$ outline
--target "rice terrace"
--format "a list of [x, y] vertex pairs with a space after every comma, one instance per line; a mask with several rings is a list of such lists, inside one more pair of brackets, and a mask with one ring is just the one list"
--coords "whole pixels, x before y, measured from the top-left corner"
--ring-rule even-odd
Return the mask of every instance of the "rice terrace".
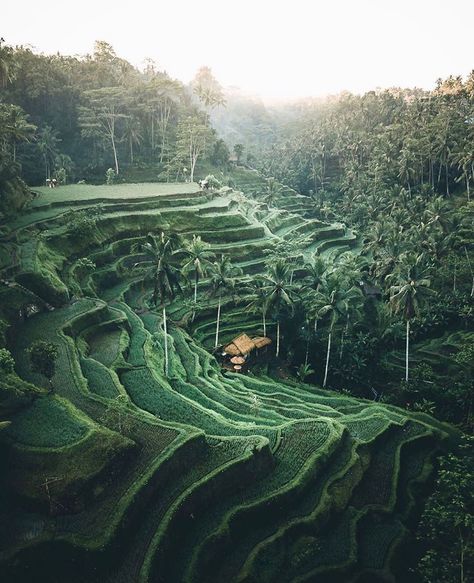
[[1, 39], [0, 52], [0, 581], [7, 583], [365, 583], [470, 582], [474, 576], [473, 417], [473, 209], [470, 192], [474, 181], [474, 76], [441, 78], [434, 89], [387, 89], [318, 100], [269, 104], [221, 85], [206, 66], [186, 85], [150, 63], [143, 71], [117, 55], [110, 44], [100, 40], [86, 57], [41, 54], [25, 46], [11, 46]]

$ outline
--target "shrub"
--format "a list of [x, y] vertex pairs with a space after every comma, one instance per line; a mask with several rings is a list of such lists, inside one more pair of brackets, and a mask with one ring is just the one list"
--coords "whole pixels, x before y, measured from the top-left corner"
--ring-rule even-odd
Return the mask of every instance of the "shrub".
[[15, 361], [8, 350], [4, 348], [0, 348], [0, 369], [3, 373], [8, 374], [12, 373], [14, 370]]
[[107, 185], [111, 185], [114, 184], [116, 177], [116, 173], [114, 169], [112, 168], [108, 168], [106, 172], [106, 183]]
[[52, 343], [40, 340], [33, 343], [28, 350], [28, 352], [31, 364], [32, 370], [42, 375], [48, 379], [51, 391], [52, 389], [52, 379], [55, 373], [56, 361], [59, 353], [56, 345]]

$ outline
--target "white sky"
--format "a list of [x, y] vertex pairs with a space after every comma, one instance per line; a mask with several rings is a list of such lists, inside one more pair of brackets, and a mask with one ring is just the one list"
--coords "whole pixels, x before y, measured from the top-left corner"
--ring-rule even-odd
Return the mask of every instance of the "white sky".
[[234, 85], [267, 98], [283, 98], [336, 93], [345, 89], [358, 92], [380, 87], [399, 86], [432, 88], [437, 78], [453, 74], [467, 75], [474, 66], [474, 44], [472, 34], [474, 18], [474, 0], [160, 0], [17, 0], [3, 0], [0, 15], [0, 34], [8, 44], [27, 44], [44, 53], [80, 54], [91, 53], [95, 39], [111, 43], [118, 55], [141, 67], [146, 56], [152, 58], [171, 75], [187, 83], [201, 65], [209, 65], [222, 85]]

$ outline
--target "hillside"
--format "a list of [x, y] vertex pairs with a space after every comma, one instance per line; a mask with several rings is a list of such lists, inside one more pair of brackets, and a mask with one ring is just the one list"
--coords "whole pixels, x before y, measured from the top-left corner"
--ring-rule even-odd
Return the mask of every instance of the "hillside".
[[[334, 264], [345, 251], [359, 249], [361, 243], [347, 226], [311, 218], [307, 198], [281, 185], [271, 205], [255, 197], [267, 184], [255, 173], [242, 170], [234, 172], [235, 189], [202, 191], [194, 184], [73, 185], [52, 190], [40, 188], [29, 209], [7, 225], [0, 242], [2, 319], [11, 323], [6, 338], [22, 380], [47, 388], [46, 378], [32, 371], [26, 350], [37, 340], [47, 340], [59, 347], [52, 393], [45, 392], [11, 415], [11, 425], [4, 430], [4, 473], [0, 511], [0, 570], [5, 581], [189, 583], [315, 581], [409, 581], [411, 534], [419, 513], [417, 503], [429, 487], [435, 456], [451, 442], [453, 430], [431, 417], [292, 380], [258, 364], [246, 374], [224, 373], [213, 354], [217, 301], [205, 276], [197, 288], [205, 306], [192, 306], [190, 290], [169, 304], [167, 334], [169, 369], [165, 375], [165, 345], [162, 312], [151, 305], [153, 285], [139, 268], [147, 233], [178, 233], [186, 239], [200, 235], [217, 255], [227, 254], [242, 271], [238, 285], [249, 284], [264, 268], [268, 252], [287, 240], [307, 260], [316, 252]], [[261, 316], [227, 293], [219, 304], [222, 314], [219, 344], [224, 344], [241, 332], [262, 336]], [[274, 324], [268, 332], [275, 345]]]

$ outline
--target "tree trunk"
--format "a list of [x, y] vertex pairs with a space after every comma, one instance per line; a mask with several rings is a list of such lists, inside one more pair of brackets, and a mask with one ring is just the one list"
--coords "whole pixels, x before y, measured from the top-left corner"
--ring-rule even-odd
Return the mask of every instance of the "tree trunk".
[[437, 183], [439, 185], [441, 178], [442, 167], [442, 163], [440, 160], [438, 172]]
[[264, 309], [262, 313], [263, 325], [263, 333], [266, 338], [266, 316], [265, 311]]
[[197, 156], [193, 156], [192, 159], [191, 168], [190, 181], [191, 183], [194, 182], [194, 175], [195, 167], [197, 159]]
[[471, 290], [470, 297], [474, 297], [474, 275], [471, 263], [467, 249], [467, 248], [465, 245], [464, 248], [468, 264], [472, 280], [472, 285]]
[[347, 316], [346, 324], [342, 332], [341, 338], [341, 342], [339, 358], [340, 362], [342, 360], [345, 335], [347, 334], [349, 325], [349, 316]]
[[216, 349], [218, 345], [219, 335], [220, 314], [221, 312], [221, 298], [219, 297], [218, 307], [217, 314], [216, 330], [215, 343], [215, 347]]
[[305, 367], [308, 365], [309, 351], [310, 335], [308, 334], [306, 345], [305, 363]]
[[445, 169], [446, 185], [446, 193], [448, 197], [450, 195], [449, 186], [449, 171], [448, 164], [446, 161], [445, 165]]
[[277, 334], [276, 353], [276, 357], [279, 357], [280, 345], [280, 322], [278, 319], [277, 324]]
[[328, 372], [330, 355], [332, 331], [330, 331], [328, 337], [327, 352], [325, 368], [325, 373], [323, 383], [323, 387], [326, 387]]
[[454, 260], [454, 264], [453, 279], [453, 293], [456, 292], [456, 276], [457, 264], [457, 260], [455, 256]]
[[119, 175], [119, 168], [117, 154], [116, 148], [115, 141], [113, 134], [112, 133], [111, 138], [112, 146], [113, 150], [115, 165], [116, 174]]
[[407, 320], [406, 325], [406, 355], [405, 359], [406, 363], [406, 370], [405, 379], [407, 383], [409, 379], [409, 344], [410, 324], [410, 320]]
[[168, 354], [167, 333], [167, 326], [166, 313], [166, 309], [164, 305], [163, 306], [163, 319], [164, 341], [165, 363], [165, 375], [167, 378], [168, 374]]
[[155, 147], [154, 142], [154, 113], [152, 113], [151, 120], [151, 139], [152, 157], [152, 161], [154, 158], [154, 151]]
[[317, 333], [318, 325], [318, 320], [319, 319], [315, 318], [314, 323], [314, 331], [315, 335]]

